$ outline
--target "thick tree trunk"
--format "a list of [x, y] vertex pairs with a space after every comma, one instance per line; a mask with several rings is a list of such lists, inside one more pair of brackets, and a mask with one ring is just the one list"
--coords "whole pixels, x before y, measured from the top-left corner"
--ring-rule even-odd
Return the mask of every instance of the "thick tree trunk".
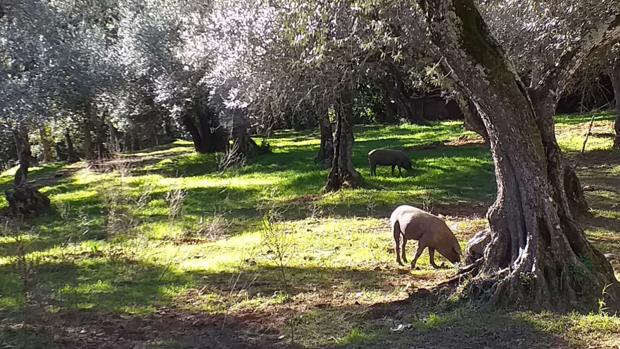
[[89, 160], [93, 159], [94, 155], [93, 139], [92, 135], [93, 127], [91, 118], [90, 113], [90, 107], [85, 108], [85, 113], [82, 125], [82, 131], [84, 139], [83, 142], [83, 151], [84, 157]]
[[249, 136], [248, 130], [250, 125], [245, 116], [241, 110], [234, 110], [233, 113], [233, 123], [232, 127], [231, 136], [235, 149], [240, 153], [247, 159], [255, 156], [258, 154], [259, 148], [255, 141]]
[[614, 142], [614, 149], [620, 149], [620, 60], [618, 57], [615, 61], [612, 69], [610, 75], [613, 87], [615, 99], [616, 111], [617, 115], [614, 124], [615, 133]]
[[79, 157], [75, 149], [71, 135], [69, 131], [70, 130], [65, 130], [64, 134], [66, 146], [67, 146], [67, 161], [70, 163], [74, 163], [78, 161], [79, 161]]
[[473, 297], [486, 299], [497, 305], [562, 310], [596, 307], [599, 299], [606, 297], [610, 306], [617, 307], [620, 303], [620, 286], [615, 278], [612, 267], [602, 254], [592, 247], [573, 218], [562, 182], [563, 176], [551, 178], [553, 174], [563, 174], [561, 154], [552, 144], [556, 139], [549, 135], [548, 119], [539, 117], [523, 85], [507, 62], [502, 51], [490, 35], [482, 18], [472, 0], [418, 0], [429, 19], [433, 40], [440, 49], [452, 71], [450, 75], [459, 88], [475, 105], [487, 130], [494, 161], [498, 188], [498, 198], [487, 213], [491, 231], [491, 240], [476, 268], [469, 268], [476, 276], [467, 288]]
[[258, 152], [259, 148], [255, 141], [251, 137], [247, 131], [247, 129], [235, 129], [232, 134], [233, 138], [233, 143], [237, 148], [240, 153], [245, 154], [243, 155], [247, 158], [255, 157]]
[[385, 118], [380, 122], [389, 123], [394, 123], [398, 122], [398, 111], [396, 105], [396, 103], [392, 101], [392, 98], [387, 88], [384, 88], [384, 108]]
[[226, 151], [228, 143], [228, 137], [224, 129], [220, 124], [217, 116], [207, 106], [200, 102], [196, 102], [192, 109], [188, 110], [181, 118], [181, 122], [191, 137], [195, 148], [196, 152], [201, 153], [209, 153], [222, 152]]
[[107, 127], [109, 130], [109, 136], [108, 141], [109, 147], [112, 152], [121, 152], [125, 150], [122, 144], [122, 133], [117, 130], [111, 122], [107, 122]]
[[130, 146], [132, 151], [136, 151], [140, 150], [142, 146], [140, 138], [140, 136], [134, 133], [132, 133], [130, 137]]
[[387, 68], [390, 79], [385, 85], [391, 98], [394, 102], [398, 115], [416, 124], [428, 124], [428, 120], [424, 117], [423, 112], [424, 114], [423, 108], [419, 112], [416, 106], [416, 101], [411, 98], [412, 94], [408, 89], [402, 78], [403, 73], [395, 64], [389, 64]]
[[553, 119], [557, 105], [557, 99], [547, 91], [530, 90], [528, 94], [531, 100], [535, 114], [538, 127], [541, 131], [542, 139], [546, 155], [549, 163], [548, 170], [548, 177], [552, 182], [553, 188], [564, 189], [555, 193], [554, 198], [558, 199], [565, 196], [573, 216], [578, 216], [588, 214], [589, 209], [584, 192], [577, 175], [573, 167], [565, 161], [556, 139], [555, 134], [555, 124]]
[[419, 112], [415, 105], [416, 102], [409, 96], [404, 86], [404, 83], [398, 78], [394, 78], [394, 81], [390, 82], [385, 85], [388, 90], [389, 96], [388, 100], [386, 101], [388, 108], [394, 108], [388, 112], [392, 113], [395, 110], [396, 115], [407, 120], [414, 123], [423, 125], [428, 124], [428, 120], [423, 116], [423, 110]]
[[56, 154], [56, 160], [59, 161], [67, 161], [67, 158], [66, 147], [63, 142], [57, 142], [59, 143], [55, 143], [54, 146]]
[[203, 141], [202, 137], [203, 138], [195, 124], [193, 119], [189, 114], [184, 114], [181, 118], [181, 122], [190, 136], [194, 145], [195, 151], [199, 153], [206, 153], [206, 146]]
[[94, 143], [94, 157], [97, 159], [102, 159], [110, 157], [110, 151], [106, 145], [107, 135], [107, 129], [105, 120], [105, 116], [99, 117], [96, 114], [92, 113], [92, 119], [94, 123], [94, 136], [95, 134]]
[[336, 111], [337, 119], [336, 130], [334, 138], [334, 155], [332, 161], [332, 166], [325, 189], [325, 191], [337, 191], [345, 187], [350, 188], [358, 187], [361, 183], [361, 176], [355, 169], [352, 162], [353, 150], [353, 126], [352, 122], [353, 106], [353, 100], [349, 91], [342, 92]]
[[333, 137], [334, 137], [331, 124], [329, 118], [328, 111], [318, 113], [318, 121], [320, 132], [320, 148], [315, 160], [316, 163], [325, 168], [329, 167], [332, 163], [334, 152]]
[[16, 150], [19, 160], [20, 156], [20, 152], [22, 153], [22, 157], [28, 162], [28, 166], [36, 162], [36, 159], [33, 157], [31, 144], [29, 138], [29, 129], [23, 126], [18, 128], [18, 132], [15, 144], [16, 146]]
[[173, 124], [173, 121], [169, 115], [165, 115], [163, 118], [163, 126], [165, 134], [169, 141], [173, 141], [174, 139], [178, 138], [178, 135]]
[[28, 132], [22, 129], [20, 130], [15, 130], [13, 134], [18, 158], [19, 167], [16, 172], [14, 178], [13, 186], [21, 186], [27, 184], [27, 178], [31, 160], [32, 156], [30, 152], [30, 149], [28, 137]]
[[108, 157], [110, 154], [105, 144], [107, 134], [104, 120], [96, 115], [90, 103], [87, 103], [84, 109], [83, 131], [84, 137], [84, 150], [85, 158], [89, 160], [96, 160]]
[[48, 129], [44, 126], [39, 126], [39, 135], [42, 149], [43, 161], [45, 163], [49, 163], [53, 161], [53, 148], [52, 144], [51, 135]]
[[[204, 146], [207, 153], [224, 152], [228, 146], [228, 136], [226, 131], [220, 124], [218, 116], [206, 105], [200, 104], [200, 108], [198, 108], [198, 122]], [[247, 127], [246, 132], [247, 134]]]
[[28, 183], [27, 180], [31, 157], [28, 144], [27, 133], [25, 138], [21, 131], [15, 131], [14, 134], [19, 163], [19, 167], [15, 175], [13, 186], [4, 192], [8, 203], [11, 214], [15, 216], [24, 216], [38, 214], [42, 213], [50, 207], [50, 200], [36, 189], [31, 187]]

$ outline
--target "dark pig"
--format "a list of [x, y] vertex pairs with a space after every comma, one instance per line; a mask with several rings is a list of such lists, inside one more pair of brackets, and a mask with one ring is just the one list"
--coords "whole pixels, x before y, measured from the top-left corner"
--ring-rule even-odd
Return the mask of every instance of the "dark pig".
[[387, 166], [391, 166], [392, 170], [392, 175], [394, 175], [394, 171], [395, 167], [398, 167], [399, 175], [402, 175], [401, 168], [403, 168], [410, 171], [412, 167], [412, 163], [408, 156], [402, 151], [398, 150], [382, 149], [376, 149], [369, 152], [368, 155], [369, 164], [370, 166], [371, 176], [376, 176], [376, 169], [377, 165]]

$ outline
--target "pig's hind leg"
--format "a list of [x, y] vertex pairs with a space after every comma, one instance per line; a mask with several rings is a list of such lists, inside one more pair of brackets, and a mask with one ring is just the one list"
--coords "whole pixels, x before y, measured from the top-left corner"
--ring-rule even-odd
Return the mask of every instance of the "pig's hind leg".
[[401, 235], [400, 225], [398, 221], [392, 223], [392, 229], [395, 247], [396, 260], [398, 264], [402, 266], [404, 265], [402, 261], [401, 260], [401, 238], [405, 238]]

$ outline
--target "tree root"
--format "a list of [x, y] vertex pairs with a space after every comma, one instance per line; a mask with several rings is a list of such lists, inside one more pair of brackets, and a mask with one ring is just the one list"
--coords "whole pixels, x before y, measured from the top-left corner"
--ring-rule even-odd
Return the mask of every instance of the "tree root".
[[6, 190], [5, 194], [9, 205], [9, 210], [13, 216], [28, 216], [39, 215], [45, 212], [50, 206], [50, 199], [41, 193], [36, 189], [27, 184], [23, 184], [18, 186], [14, 186], [10, 189]]
[[[543, 309], [563, 312], [575, 309], [585, 311], [603, 311], [614, 313], [620, 311], [620, 287], [618, 283], [608, 284], [601, 283], [603, 279], [599, 274], [583, 275], [582, 283], [575, 283], [574, 276], [563, 272], [558, 275], [538, 275], [534, 273], [511, 271], [507, 268], [490, 275], [480, 273], [484, 264], [484, 257], [472, 263], [461, 268], [455, 276], [439, 284], [436, 289], [451, 288], [455, 290], [459, 285], [465, 285], [463, 293], [467, 299], [486, 303], [494, 307], [539, 310]], [[555, 290], [549, 285], [558, 285], [559, 289]]]

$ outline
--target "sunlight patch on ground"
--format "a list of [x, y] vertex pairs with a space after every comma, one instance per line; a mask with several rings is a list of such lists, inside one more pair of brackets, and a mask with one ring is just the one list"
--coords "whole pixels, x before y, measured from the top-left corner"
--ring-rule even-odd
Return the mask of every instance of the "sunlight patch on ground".
[[[506, 345], [518, 345], [514, 335], [551, 345], [563, 340], [580, 345], [590, 340], [604, 347], [619, 330], [618, 318], [601, 314], [557, 316], [530, 313], [486, 314], [454, 303], [426, 304], [415, 301], [401, 303], [412, 293], [429, 288], [455, 274], [452, 267], [436, 270], [429, 266], [427, 251], [419, 258], [419, 271], [397, 266], [388, 219], [391, 210], [401, 204], [414, 205], [445, 216], [463, 248], [471, 236], [489, 225], [483, 215], [496, 194], [491, 158], [487, 149], [476, 143], [456, 145], [464, 133], [461, 122], [444, 122], [425, 126], [414, 125], [357, 127], [354, 162], [364, 178], [364, 187], [332, 194], [320, 193], [328, 173], [312, 162], [319, 141], [307, 132], [280, 132], [270, 142], [275, 153], [262, 155], [243, 168], [219, 173], [214, 155], [194, 154], [192, 144], [184, 141], [119, 157], [131, 161], [126, 176], [84, 168], [41, 189], [50, 195], [55, 210], [23, 229], [24, 258], [34, 271], [29, 291], [53, 305], [53, 312], [148, 318], [163, 308], [197, 314], [261, 317], [289, 337], [291, 314], [295, 314], [298, 342], [304, 345], [384, 347], [388, 342], [393, 346], [419, 346], [426, 339], [452, 333], [456, 340], [485, 335], [480, 329], [493, 323], [493, 330]], [[584, 184], [594, 186], [586, 193], [593, 207], [593, 217], [583, 223], [589, 238], [601, 251], [619, 253], [616, 225], [620, 219], [614, 175], [620, 175], [620, 165], [609, 166], [603, 156], [600, 165], [578, 168]], [[0, 237], [0, 308], [5, 318], [20, 321], [26, 301], [22, 276], [15, 267], [17, 248], [15, 239], [7, 233]], [[413, 172], [391, 177], [388, 167], [379, 168], [377, 177], [369, 177], [366, 153], [377, 147], [404, 149], [414, 162]], [[571, 118], [559, 117], [558, 128], [560, 144], [571, 151], [579, 148], [585, 121], [575, 122]], [[114, 208], [124, 221], [127, 229], [111, 232], [109, 199], [115, 192], [121, 198]], [[186, 195], [180, 216], [171, 218], [168, 192], [181, 189]], [[609, 120], [597, 121], [591, 149], [598, 148], [609, 129]], [[32, 179], [47, 178], [61, 166], [36, 168]], [[11, 183], [10, 171], [0, 175], [0, 183]], [[411, 241], [406, 248], [411, 259], [417, 244]], [[140, 207], [134, 202], [144, 196], [147, 203]], [[272, 225], [264, 225], [270, 211], [273, 217]], [[392, 332], [399, 324], [412, 326]], [[385, 305], [389, 311], [373, 315]]]

